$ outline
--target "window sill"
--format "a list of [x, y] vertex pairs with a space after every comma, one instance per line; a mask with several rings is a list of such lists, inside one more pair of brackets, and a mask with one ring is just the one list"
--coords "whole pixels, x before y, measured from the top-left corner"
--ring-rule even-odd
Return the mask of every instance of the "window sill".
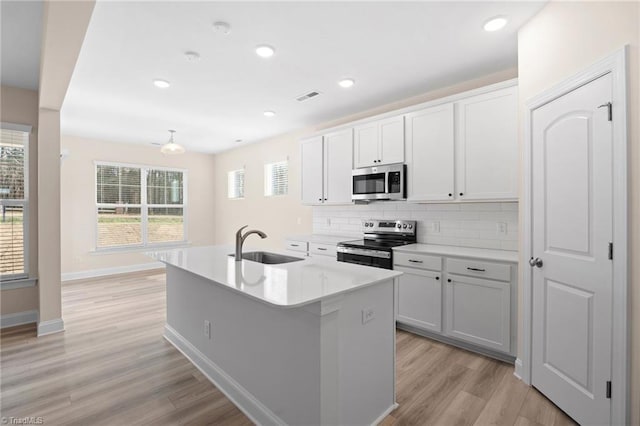
[[191, 246], [191, 241], [182, 241], [180, 242], [170, 243], [156, 244], [152, 244], [145, 246], [123, 247], [119, 247], [99, 249], [94, 249], [89, 252], [92, 255], [106, 255], [122, 253], [133, 253], [140, 252], [142, 253], [157, 250], [168, 249], [181, 248], [185, 248]]
[[35, 287], [37, 282], [37, 278], [19, 278], [0, 282], [0, 290], [6, 290], [17, 289], [22, 288]]

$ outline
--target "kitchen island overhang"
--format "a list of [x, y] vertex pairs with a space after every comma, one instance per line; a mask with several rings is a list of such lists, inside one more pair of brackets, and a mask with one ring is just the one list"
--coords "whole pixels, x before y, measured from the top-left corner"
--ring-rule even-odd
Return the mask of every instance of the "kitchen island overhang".
[[167, 322], [164, 336], [188, 358], [253, 421], [260, 424], [321, 425], [364, 425], [378, 423], [397, 406], [395, 402], [395, 319], [394, 280], [400, 272], [324, 260], [305, 258], [301, 261], [277, 265], [268, 265], [244, 260], [239, 262], [228, 256], [234, 249], [229, 246], [214, 246], [155, 252], [150, 256], [167, 264]]

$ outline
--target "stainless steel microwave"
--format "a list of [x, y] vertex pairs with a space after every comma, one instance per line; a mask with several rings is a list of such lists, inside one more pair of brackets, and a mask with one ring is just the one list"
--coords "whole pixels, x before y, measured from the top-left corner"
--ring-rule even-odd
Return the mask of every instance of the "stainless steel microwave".
[[390, 164], [392, 165], [377, 166], [366, 168], [354, 169], [352, 172], [352, 198], [354, 201], [363, 200], [402, 200], [406, 199], [406, 165], [402, 164]]

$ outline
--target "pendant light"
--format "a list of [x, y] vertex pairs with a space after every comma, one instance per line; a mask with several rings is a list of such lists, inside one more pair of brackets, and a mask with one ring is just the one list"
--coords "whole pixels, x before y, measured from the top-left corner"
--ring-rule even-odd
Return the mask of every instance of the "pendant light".
[[164, 154], [170, 154], [168, 155], [177, 154], [181, 154], [185, 152], [185, 148], [175, 142], [174, 139], [175, 130], [169, 130], [170, 134], [170, 138], [168, 142], [164, 144], [161, 148], [161, 152]]

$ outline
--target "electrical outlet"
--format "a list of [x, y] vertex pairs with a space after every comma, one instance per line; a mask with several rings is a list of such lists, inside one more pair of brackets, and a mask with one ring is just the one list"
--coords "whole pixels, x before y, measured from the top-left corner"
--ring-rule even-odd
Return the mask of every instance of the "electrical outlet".
[[210, 321], [205, 320], [204, 323], [203, 328], [203, 332], [204, 336], [210, 339], [211, 337], [211, 326]]
[[327, 226], [331, 226], [331, 218], [328, 218], [327, 216], [326, 220], [326, 224]]
[[496, 230], [498, 234], [506, 234], [507, 232], [507, 223], [503, 222], [497, 222], [496, 225]]
[[440, 231], [440, 225], [439, 221], [433, 221], [435, 222], [431, 222], [431, 231], [434, 233], [439, 233]]
[[297, 225], [301, 225], [302, 222], [301, 217], [298, 217], [296, 223], [297, 221]]
[[362, 324], [365, 324], [369, 322], [375, 318], [375, 312], [374, 307], [370, 307], [362, 310]]

